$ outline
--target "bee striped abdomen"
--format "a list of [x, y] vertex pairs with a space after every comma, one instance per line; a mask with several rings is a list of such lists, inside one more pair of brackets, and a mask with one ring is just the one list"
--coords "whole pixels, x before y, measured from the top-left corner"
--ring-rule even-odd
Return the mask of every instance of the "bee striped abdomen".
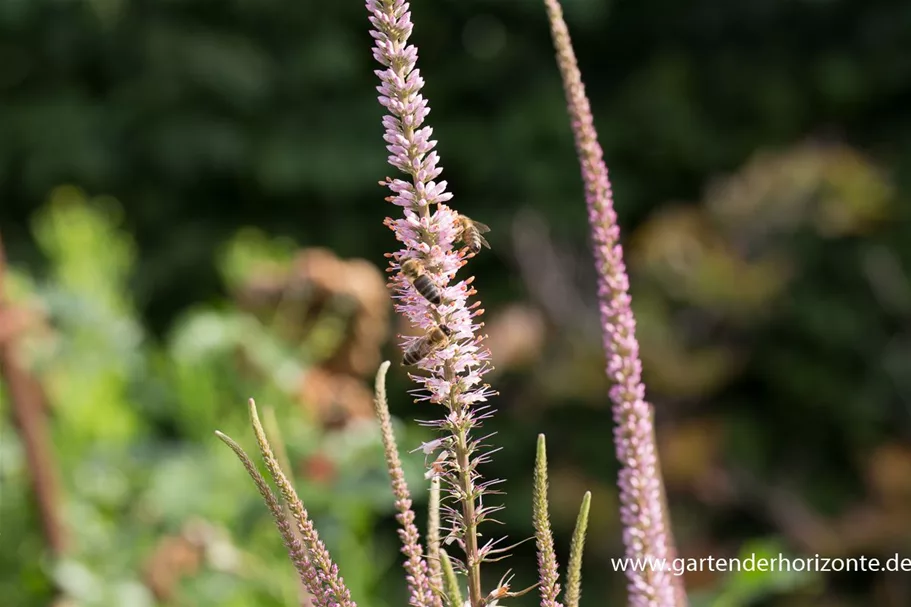
[[450, 332], [448, 327], [434, 327], [428, 334], [413, 342], [406, 350], [403, 357], [403, 365], [408, 366], [415, 365], [435, 351], [448, 345]]
[[480, 239], [480, 235], [473, 231], [469, 231], [467, 238], [467, 244], [470, 251], [476, 254], [480, 252], [481, 248]]
[[411, 348], [405, 352], [403, 359], [403, 363], [407, 366], [411, 366], [416, 364], [424, 358], [419, 350], [415, 348]]
[[477, 232], [471, 231], [469, 234], [467, 245], [470, 251], [475, 254], [478, 254], [483, 246], [490, 248], [490, 246], [486, 239]]
[[490, 245], [487, 241], [481, 234], [489, 232], [490, 228], [485, 224], [473, 220], [465, 216], [460, 216], [459, 221], [461, 228], [461, 240], [472, 254], [477, 255], [483, 246], [489, 249]]
[[436, 285], [432, 282], [428, 276], [424, 275], [419, 275], [413, 282], [415, 289], [426, 299], [431, 303], [438, 306], [442, 300], [441, 294]]
[[401, 271], [408, 281], [412, 284], [419, 294], [431, 303], [437, 305], [441, 303], [442, 299], [440, 290], [427, 274], [425, 269], [422, 263], [415, 259], [407, 259], [402, 262], [401, 267]]

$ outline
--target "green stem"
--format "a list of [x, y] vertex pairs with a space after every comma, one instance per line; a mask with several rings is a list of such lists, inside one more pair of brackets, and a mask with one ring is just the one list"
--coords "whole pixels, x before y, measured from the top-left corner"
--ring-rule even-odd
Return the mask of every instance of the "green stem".
[[483, 607], [483, 598], [481, 587], [479, 548], [478, 544], [473, 485], [471, 475], [466, 434], [464, 430], [459, 430], [455, 447], [463, 496], [462, 502], [463, 518], [465, 527], [464, 535], [466, 562], [470, 603], [472, 607]]

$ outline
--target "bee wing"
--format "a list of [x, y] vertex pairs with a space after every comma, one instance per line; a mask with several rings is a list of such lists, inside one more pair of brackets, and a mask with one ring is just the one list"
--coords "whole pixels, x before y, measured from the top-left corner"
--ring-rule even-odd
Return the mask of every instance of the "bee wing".
[[485, 224], [472, 220], [473, 223], [475, 228], [477, 229], [479, 233], [485, 233], [490, 232], [490, 227]]
[[491, 247], [487, 240], [482, 236], [479, 235], [478, 237], [480, 241], [483, 246], [489, 249], [491, 249]]

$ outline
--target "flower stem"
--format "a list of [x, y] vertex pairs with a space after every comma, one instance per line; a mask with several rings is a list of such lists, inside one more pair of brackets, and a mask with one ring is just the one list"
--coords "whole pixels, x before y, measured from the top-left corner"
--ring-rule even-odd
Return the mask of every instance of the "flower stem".
[[463, 536], [468, 581], [469, 599], [472, 607], [483, 607], [483, 596], [481, 582], [480, 567], [481, 561], [478, 548], [477, 529], [475, 512], [474, 491], [469, 458], [466, 431], [460, 430], [456, 437], [455, 451], [457, 459], [462, 492], [462, 505], [464, 525], [464, 538]]

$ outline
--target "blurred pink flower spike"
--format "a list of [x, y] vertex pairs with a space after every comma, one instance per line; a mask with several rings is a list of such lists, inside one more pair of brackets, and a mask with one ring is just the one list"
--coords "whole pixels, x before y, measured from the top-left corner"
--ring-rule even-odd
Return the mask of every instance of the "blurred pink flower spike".
[[[672, 557], [673, 551], [655, 438], [652, 406], [645, 400], [645, 388], [641, 379], [641, 364], [629, 289], [629, 281], [624, 263], [617, 218], [613, 205], [611, 185], [567, 27], [558, 0], [545, 0], [584, 183], [595, 261], [599, 282], [598, 290], [608, 377], [613, 384], [610, 392], [613, 408], [615, 448], [621, 465], [618, 480], [626, 557], [641, 562], [661, 562]], [[686, 597], [679, 580], [666, 571], [646, 567], [641, 570], [627, 569], [629, 604], [633, 606], [672, 607], [686, 605]]]

